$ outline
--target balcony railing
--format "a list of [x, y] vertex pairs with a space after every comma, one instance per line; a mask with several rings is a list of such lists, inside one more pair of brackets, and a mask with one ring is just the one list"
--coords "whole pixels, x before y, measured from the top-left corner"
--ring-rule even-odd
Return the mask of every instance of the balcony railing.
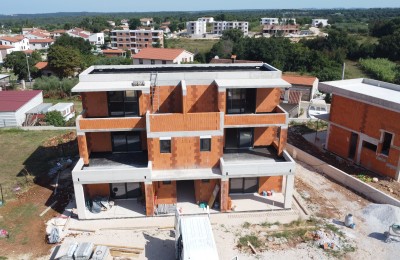
[[220, 112], [209, 112], [205, 113], [191, 113], [183, 114], [179, 113], [169, 114], [148, 114], [150, 128], [150, 132], [165, 132], [188, 131], [210, 131], [221, 130], [221, 119], [222, 117]]
[[287, 120], [288, 116], [287, 113], [280, 107], [278, 105], [273, 113], [261, 114], [233, 114], [225, 115], [225, 126], [231, 126], [229, 127], [238, 126], [261, 126], [276, 125], [280, 125], [287, 124]]
[[112, 130], [120, 130], [141, 129], [146, 129], [146, 124], [145, 117], [129, 117], [107, 118], [85, 118], [86, 115], [85, 110], [81, 115], [77, 117], [77, 126], [78, 130], [85, 131]]

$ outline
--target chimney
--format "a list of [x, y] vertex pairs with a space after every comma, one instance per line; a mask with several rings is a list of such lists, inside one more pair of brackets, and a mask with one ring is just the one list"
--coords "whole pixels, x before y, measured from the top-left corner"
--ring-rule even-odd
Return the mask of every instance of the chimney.
[[236, 62], [236, 58], [237, 56], [236, 55], [232, 55], [231, 58], [232, 63], [235, 63]]

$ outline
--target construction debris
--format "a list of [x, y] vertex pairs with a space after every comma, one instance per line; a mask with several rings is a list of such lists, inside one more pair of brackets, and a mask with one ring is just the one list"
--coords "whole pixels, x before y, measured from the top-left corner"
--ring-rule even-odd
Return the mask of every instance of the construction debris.
[[7, 232], [5, 229], [0, 229], [0, 238], [8, 238], [9, 236], [8, 230]]

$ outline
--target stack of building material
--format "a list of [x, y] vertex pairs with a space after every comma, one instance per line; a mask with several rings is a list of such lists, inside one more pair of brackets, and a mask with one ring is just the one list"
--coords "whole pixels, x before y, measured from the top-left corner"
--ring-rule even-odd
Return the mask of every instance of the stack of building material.
[[74, 254], [74, 259], [77, 260], [89, 260], [91, 256], [93, 251], [94, 245], [93, 243], [89, 243], [85, 242], [86, 243], [80, 243], [77, 248]]
[[92, 260], [106, 260], [110, 258], [110, 252], [108, 247], [106, 246], [104, 246], [98, 245], [94, 251], [92, 258]]
[[62, 244], [59, 249], [56, 256], [55, 255], [55, 259], [64, 260], [73, 260], [74, 258], [74, 253], [78, 246], [78, 243], [76, 242], [68, 244]]

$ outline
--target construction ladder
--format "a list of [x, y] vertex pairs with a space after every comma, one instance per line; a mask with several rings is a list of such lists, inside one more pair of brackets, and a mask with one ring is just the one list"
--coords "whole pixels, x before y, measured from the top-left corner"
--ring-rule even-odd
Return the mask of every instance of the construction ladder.
[[160, 98], [160, 91], [157, 85], [158, 72], [151, 72], [150, 77], [150, 83], [151, 95], [151, 99], [152, 109], [154, 113], [158, 112], [159, 108]]

